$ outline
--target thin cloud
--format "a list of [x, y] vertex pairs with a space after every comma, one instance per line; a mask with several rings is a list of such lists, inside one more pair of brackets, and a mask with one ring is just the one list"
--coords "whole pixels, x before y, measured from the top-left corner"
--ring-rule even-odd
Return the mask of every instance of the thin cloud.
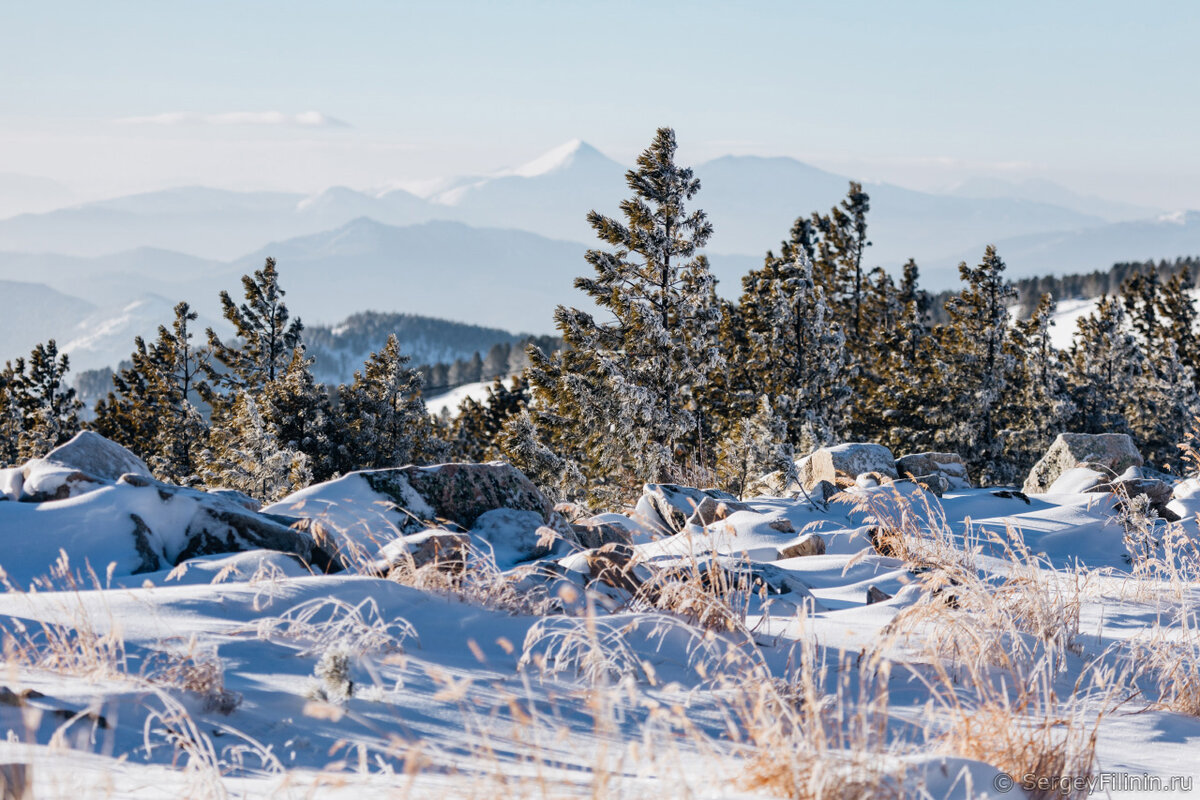
[[261, 112], [233, 112], [219, 113], [171, 112], [145, 116], [128, 117], [116, 120], [120, 124], [166, 126], [266, 126], [312, 128], [346, 128], [351, 126], [344, 121], [317, 111], [308, 111], [292, 114], [275, 111]]

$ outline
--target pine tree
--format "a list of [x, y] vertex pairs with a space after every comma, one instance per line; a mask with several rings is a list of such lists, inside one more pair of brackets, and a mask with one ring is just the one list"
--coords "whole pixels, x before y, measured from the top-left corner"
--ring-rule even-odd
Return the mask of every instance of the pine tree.
[[[1191, 293], [1194, 288], [1194, 283], [1187, 268], [1182, 268], [1176, 272], [1159, 293], [1157, 315], [1162, 324], [1164, 338], [1173, 342], [1180, 362], [1189, 369], [1195, 381], [1200, 381], [1200, 340], [1197, 335], [1197, 308]], [[1196, 387], [1200, 392], [1200, 383]]]
[[0, 467], [16, 464], [20, 457], [19, 444], [24, 422], [18, 396], [17, 376], [23, 369], [23, 359], [18, 359], [16, 367], [9, 361], [0, 372]]
[[589, 448], [588, 464], [581, 464], [590, 480], [610, 477], [624, 493], [640, 480], [669, 481], [710, 468], [700, 392], [711, 374], [724, 364], [715, 340], [720, 314], [706, 257], [697, 254], [713, 231], [703, 212], [684, 210], [700, 188], [691, 170], [675, 165], [676, 140], [673, 130], [663, 127], [626, 177], [634, 196], [621, 204], [624, 222], [592, 212], [587, 219], [602, 240], [615, 251], [590, 250], [586, 258], [595, 270], [594, 277], [576, 279], [576, 285], [613, 318], [599, 323], [587, 311], [558, 307], [556, 321], [571, 357], [531, 352], [531, 380], [544, 411], [538, 426], [559, 428], [542, 436], [556, 445], [572, 439]]
[[754, 480], [768, 473], [779, 471], [785, 472], [785, 485], [795, 470], [793, 447], [786, 441], [787, 433], [785, 422], [774, 414], [769, 398], [763, 395], [755, 414], [738, 421], [717, 448], [717, 465], [718, 479], [724, 488], [741, 498]]
[[312, 360], [305, 357], [303, 348], [295, 347], [287, 366], [279, 376], [265, 385], [262, 390], [259, 410], [265, 424], [283, 449], [303, 454], [312, 480], [321, 481], [331, 478], [337, 471], [333, 444], [331, 442], [331, 405], [324, 386], [315, 383], [311, 370]]
[[202, 473], [206, 486], [240, 491], [267, 503], [276, 501], [312, 482], [307, 459], [304, 454], [283, 445], [265, 422], [253, 397], [243, 392], [233, 400], [222, 423], [214, 426], [210, 436], [210, 448], [205, 452]]
[[845, 339], [826, 302], [823, 289], [815, 282], [813, 264], [804, 248], [795, 247], [790, 260], [775, 259], [769, 253], [764, 267], [745, 276], [739, 310], [748, 342], [744, 357], [739, 355], [738, 367], [754, 396], [764, 396], [785, 426], [787, 443], [805, 453], [818, 446], [834, 443], [846, 426], [845, 407], [850, 394], [846, 364]]
[[1067, 385], [1062, 355], [1052, 343], [1051, 330], [1057, 306], [1052, 296], [1044, 293], [1029, 318], [1017, 321], [1013, 328], [1010, 347], [1015, 359], [1015, 368], [1003, 413], [1005, 462], [1008, 473], [1001, 479], [1010, 484], [1026, 473], [1046, 450], [1056, 435], [1066, 430], [1075, 411]]
[[224, 290], [220, 294], [224, 316], [235, 328], [238, 342], [227, 346], [210, 327], [207, 331], [208, 341], [214, 357], [226, 368], [224, 374], [212, 376], [226, 387], [256, 394], [268, 383], [282, 375], [300, 342], [303, 326], [299, 319], [292, 320], [283, 299], [285, 292], [279, 285], [275, 260], [267, 257], [264, 268], [242, 278], [245, 300], [239, 307]]
[[[51, 339], [47, 343], [36, 345], [28, 360], [19, 359], [13, 364], [6, 365], [4, 377], [8, 422], [2, 422], [10, 432], [16, 434], [16, 459], [12, 461], [21, 461], [39, 457], [73, 437], [81, 428], [78, 414], [83, 405], [76, 399], [75, 390], [67, 385], [65, 377], [70, 368], [67, 354], [59, 354], [55, 340]], [[19, 413], [20, 421], [15, 420]]]
[[186, 302], [175, 306], [175, 318], [170, 328], [159, 326], [157, 341], [149, 347], [141, 337], [137, 337], [129, 366], [112, 375], [113, 390], [97, 404], [92, 427], [98, 432], [130, 449], [144, 459], [160, 480], [185, 485], [198, 483], [198, 459], [206, 443], [208, 424], [193, 401], [212, 395], [205, 377], [209, 370], [207, 350], [193, 346], [190, 324], [198, 318]]
[[825, 271], [830, 281], [826, 288], [837, 293], [830, 298], [835, 305], [846, 310], [840, 319], [854, 352], [858, 352], [857, 344], [866, 330], [864, 323], [863, 306], [865, 295], [865, 277], [863, 265], [865, 249], [872, 244], [867, 238], [867, 225], [866, 216], [870, 209], [869, 196], [859, 183], [852, 181], [845, 199], [825, 217], [814, 215], [813, 221], [821, 236], [817, 249], [819, 261], [827, 265]]
[[950, 322], [938, 329], [946, 355], [946, 372], [939, 387], [929, 386], [927, 391], [944, 391], [945, 399], [937, 426], [946, 445], [957, 448], [984, 483], [994, 480], [1001, 461], [1002, 443], [997, 436], [1006, 387], [1015, 365], [1008, 343], [1010, 330], [1008, 306], [1016, 300], [1016, 292], [1003, 275], [1005, 266], [993, 246], [988, 246], [981, 262], [976, 268], [960, 263], [960, 276], [966, 285], [945, 304]]
[[1146, 367], [1142, 353], [1133, 334], [1128, 328], [1124, 306], [1114, 298], [1103, 296], [1091, 314], [1080, 318], [1072, 347], [1069, 383], [1072, 400], [1077, 409], [1073, 427], [1082, 432], [1099, 433], [1131, 432], [1124, 412], [1128, 398]]
[[432, 431], [421, 393], [421, 378], [419, 373], [408, 365], [410, 359], [401, 353], [396, 335], [390, 335], [384, 347], [369, 358], [362, 371], [356, 372], [352, 386], [341, 386], [342, 417], [347, 420], [346, 441], [351, 470], [395, 467], [415, 462], [424, 454]]

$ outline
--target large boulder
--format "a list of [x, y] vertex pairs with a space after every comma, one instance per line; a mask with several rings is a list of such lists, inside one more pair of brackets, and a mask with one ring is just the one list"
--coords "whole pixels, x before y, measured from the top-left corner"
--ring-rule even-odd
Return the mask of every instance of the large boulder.
[[895, 479], [899, 477], [896, 468], [896, 461], [891, 451], [885, 446], [872, 443], [848, 443], [840, 445], [821, 448], [797, 463], [801, 485], [809, 492], [824, 480], [835, 486], [840, 482], [853, 481], [860, 475], [866, 473], [876, 473], [887, 478]]
[[935, 483], [943, 490], [965, 489], [971, 486], [965, 463], [960, 455], [953, 453], [926, 452], [905, 455], [896, 460], [896, 470], [900, 476], [912, 475], [921, 483]]
[[672, 484], [644, 484], [642, 497], [658, 516], [674, 533], [683, 529], [696, 510], [709, 496], [704, 490]]
[[52, 450], [43, 458], [31, 460], [22, 467], [18, 499], [27, 502], [41, 502], [64, 499], [82, 494], [116, 482], [123, 475], [130, 474], [147, 479], [153, 478], [146, 464], [129, 450], [92, 431], [82, 431], [66, 443]]
[[1032, 469], [1024, 484], [1023, 491], [1028, 494], [1045, 494], [1059, 477], [1068, 470], [1084, 465], [1092, 469], [1099, 468], [1112, 477], [1118, 476], [1130, 467], [1141, 467], [1144, 462], [1142, 457], [1135, 447], [1132, 438], [1126, 434], [1092, 434], [1064, 433], [1058, 435], [1044, 456]]

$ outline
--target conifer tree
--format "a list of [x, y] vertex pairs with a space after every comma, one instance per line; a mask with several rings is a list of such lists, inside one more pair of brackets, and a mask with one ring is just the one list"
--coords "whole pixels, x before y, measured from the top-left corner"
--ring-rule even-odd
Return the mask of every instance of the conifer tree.
[[502, 456], [500, 437], [506, 423], [512, 418], [527, 410], [530, 397], [529, 383], [524, 375], [512, 376], [509, 386], [502, 378], [496, 378], [482, 402], [469, 397], [460, 404], [450, 439], [452, 458], [468, 462], [482, 462], [496, 459]]
[[[1200, 339], [1197, 335], [1197, 314], [1196, 303], [1191, 293], [1194, 288], [1194, 283], [1187, 268], [1180, 268], [1163, 287], [1159, 295], [1157, 314], [1163, 329], [1163, 337], [1175, 343], [1177, 356], [1182, 364], [1189, 369], [1195, 381], [1200, 381]], [[1200, 383], [1195, 386], [1200, 392]]]
[[1075, 428], [1083, 432], [1100, 433], [1130, 432], [1125, 410], [1128, 398], [1145, 369], [1144, 358], [1133, 334], [1128, 328], [1124, 306], [1117, 299], [1103, 296], [1092, 313], [1079, 319], [1071, 353], [1071, 367], [1069, 383], [1072, 400], [1076, 407]]
[[305, 357], [302, 347], [295, 347], [287, 366], [280, 375], [263, 386], [259, 408], [263, 421], [283, 449], [304, 454], [309, 475], [316, 481], [328, 480], [338, 471], [331, 439], [331, 405], [324, 386], [315, 383], [311, 370], [312, 360]]
[[822, 288], [815, 281], [813, 264], [803, 247], [793, 247], [790, 260], [777, 259], [769, 254], [763, 268], [750, 272], [743, 280], [743, 293], [738, 307], [748, 342], [743, 356], [739, 355], [738, 368], [756, 396], [764, 396], [785, 427], [785, 440], [802, 453], [837, 440], [846, 425], [845, 408], [850, 394], [844, 337], [839, 325], [834, 322]]
[[846, 311], [840, 319], [854, 351], [858, 352], [856, 344], [865, 332], [863, 309], [865, 293], [865, 275], [863, 265], [865, 249], [872, 244], [867, 238], [867, 214], [870, 210], [869, 197], [860, 184], [852, 181], [845, 199], [825, 217], [814, 215], [813, 221], [821, 236], [817, 249], [819, 254], [818, 259], [826, 265], [826, 274], [831, 281], [826, 288], [837, 292], [831, 299]]
[[[12, 419], [6, 425], [16, 436], [16, 462], [39, 457], [73, 437], [81, 428], [78, 414], [83, 405], [76, 399], [75, 390], [67, 385], [65, 377], [70, 368], [67, 354], [59, 354], [55, 340], [51, 339], [47, 343], [36, 345], [28, 360], [18, 358], [14, 364], [5, 365], [4, 377], [7, 413]], [[21, 422], [14, 421], [17, 413]]]
[[198, 458], [206, 443], [208, 424], [193, 401], [212, 395], [205, 377], [209, 370], [207, 350], [193, 346], [190, 325], [198, 317], [186, 302], [175, 306], [175, 316], [171, 328], [159, 326], [157, 341], [149, 347], [141, 337], [136, 337], [130, 365], [112, 376], [113, 390], [97, 404], [93, 428], [98, 432], [130, 449], [144, 459], [160, 480], [188, 486], [198, 481]]
[[1006, 387], [1015, 365], [1009, 346], [1010, 318], [1008, 307], [1016, 299], [1016, 292], [1003, 275], [1005, 266], [993, 246], [988, 245], [980, 265], [970, 268], [965, 262], [959, 265], [960, 278], [966, 285], [945, 304], [950, 323], [938, 329], [946, 357], [946, 369], [940, 385], [945, 399], [937, 425], [947, 446], [956, 447], [984, 482], [991, 482], [1000, 463], [1002, 444], [997, 436]]
[[1017, 321], [1013, 327], [1010, 347], [1015, 359], [1015, 367], [1008, 396], [1001, 415], [1005, 429], [1004, 449], [1007, 472], [1001, 480], [1011, 483], [1027, 472], [1046, 450], [1056, 435], [1067, 430], [1075, 409], [1070, 397], [1065, 375], [1066, 369], [1061, 354], [1053, 344], [1051, 336], [1054, 315], [1057, 307], [1051, 294], [1042, 295], [1030, 318]]
[[276, 501], [309, 484], [312, 478], [307, 457], [302, 453], [283, 445], [264, 420], [252, 395], [243, 393], [236, 396], [230, 404], [225, 422], [213, 427], [210, 438], [210, 447], [205, 453], [202, 474], [206, 485], [215, 488], [227, 488], [242, 492], [267, 503]]
[[245, 300], [240, 306], [234, 303], [227, 291], [219, 293], [224, 316], [236, 329], [237, 342], [226, 345], [211, 328], [206, 332], [213, 355], [227, 370], [222, 374], [212, 376], [227, 387], [257, 394], [269, 382], [273, 381], [285, 371], [300, 340], [303, 327], [299, 319], [292, 320], [283, 299], [285, 292], [279, 285], [275, 260], [267, 257], [264, 268], [242, 278]]
[[768, 473], [779, 471], [785, 473], [784, 484], [788, 483], [795, 470], [793, 447], [786, 441], [787, 434], [785, 422], [774, 414], [769, 398], [763, 395], [755, 414], [737, 421], [717, 448], [717, 469], [719, 482], [727, 490], [741, 498], [754, 480]]
[[[19, 370], [9, 361], [0, 372], [0, 467], [16, 464], [19, 459], [19, 442], [23, 427], [23, 416], [18, 401], [16, 380]], [[18, 359], [18, 367], [23, 367], [23, 360]]]
[[723, 362], [716, 340], [720, 314], [706, 257], [697, 254], [713, 231], [703, 212], [684, 208], [701, 187], [691, 170], [675, 165], [676, 136], [670, 128], [661, 128], [626, 177], [634, 196], [621, 203], [624, 222], [591, 211], [589, 221], [599, 238], [614, 250], [590, 250], [586, 256], [596, 275], [576, 280], [576, 285], [613, 318], [601, 322], [583, 310], [558, 307], [556, 320], [570, 356], [531, 352], [530, 377], [544, 410], [538, 426], [559, 429], [541, 435], [555, 446], [574, 439], [590, 452], [584, 469], [590, 479], [608, 477], [625, 493], [641, 480], [669, 481], [710, 468], [699, 391]]
[[346, 443], [350, 469], [365, 469], [395, 467], [416, 462], [424, 455], [432, 431], [421, 393], [421, 378], [419, 372], [409, 366], [409, 357], [401, 353], [398, 340], [393, 333], [388, 339], [384, 347], [369, 358], [361, 371], [355, 373], [353, 385], [340, 388], [343, 418], [347, 421]]

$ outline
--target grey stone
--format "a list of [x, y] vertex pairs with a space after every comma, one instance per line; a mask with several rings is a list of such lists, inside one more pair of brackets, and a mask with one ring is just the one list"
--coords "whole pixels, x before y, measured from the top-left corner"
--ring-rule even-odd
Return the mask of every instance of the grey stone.
[[873, 604], [892, 599], [892, 595], [885, 592], [874, 585], [869, 585], [867, 592], [866, 604]]
[[1079, 466], [1095, 464], [1106, 474], [1115, 477], [1131, 467], [1140, 467], [1145, 461], [1135, 448], [1131, 437], [1126, 434], [1092, 434], [1064, 433], [1058, 435], [1042, 459], [1032, 468], [1023, 488], [1026, 494], [1044, 494], [1063, 472]]
[[859, 475], [866, 473], [877, 473], [885, 478], [898, 479], [895, 457], [887, 447], [872, 443], [848, 443], [831, 447], [820, 448], [809, 456], [797, 462], [801, 484], [806, 490], [810, 490], [823, 480], [835, 486], [841, 483], [853, 482]]
[[588, 518], [584, 518], [570, 525], [580, 545], [587, 549], [599, 548], [610, 543], [628, 545], [632, 543], [632, 536], [629, 530], [616, 523], [599, 521]]
[[672, 484], [644, 484], [642, 496], [674, 533], [682, 530], [690, 518], [705, 499], [710, 499], [703, 490]]

